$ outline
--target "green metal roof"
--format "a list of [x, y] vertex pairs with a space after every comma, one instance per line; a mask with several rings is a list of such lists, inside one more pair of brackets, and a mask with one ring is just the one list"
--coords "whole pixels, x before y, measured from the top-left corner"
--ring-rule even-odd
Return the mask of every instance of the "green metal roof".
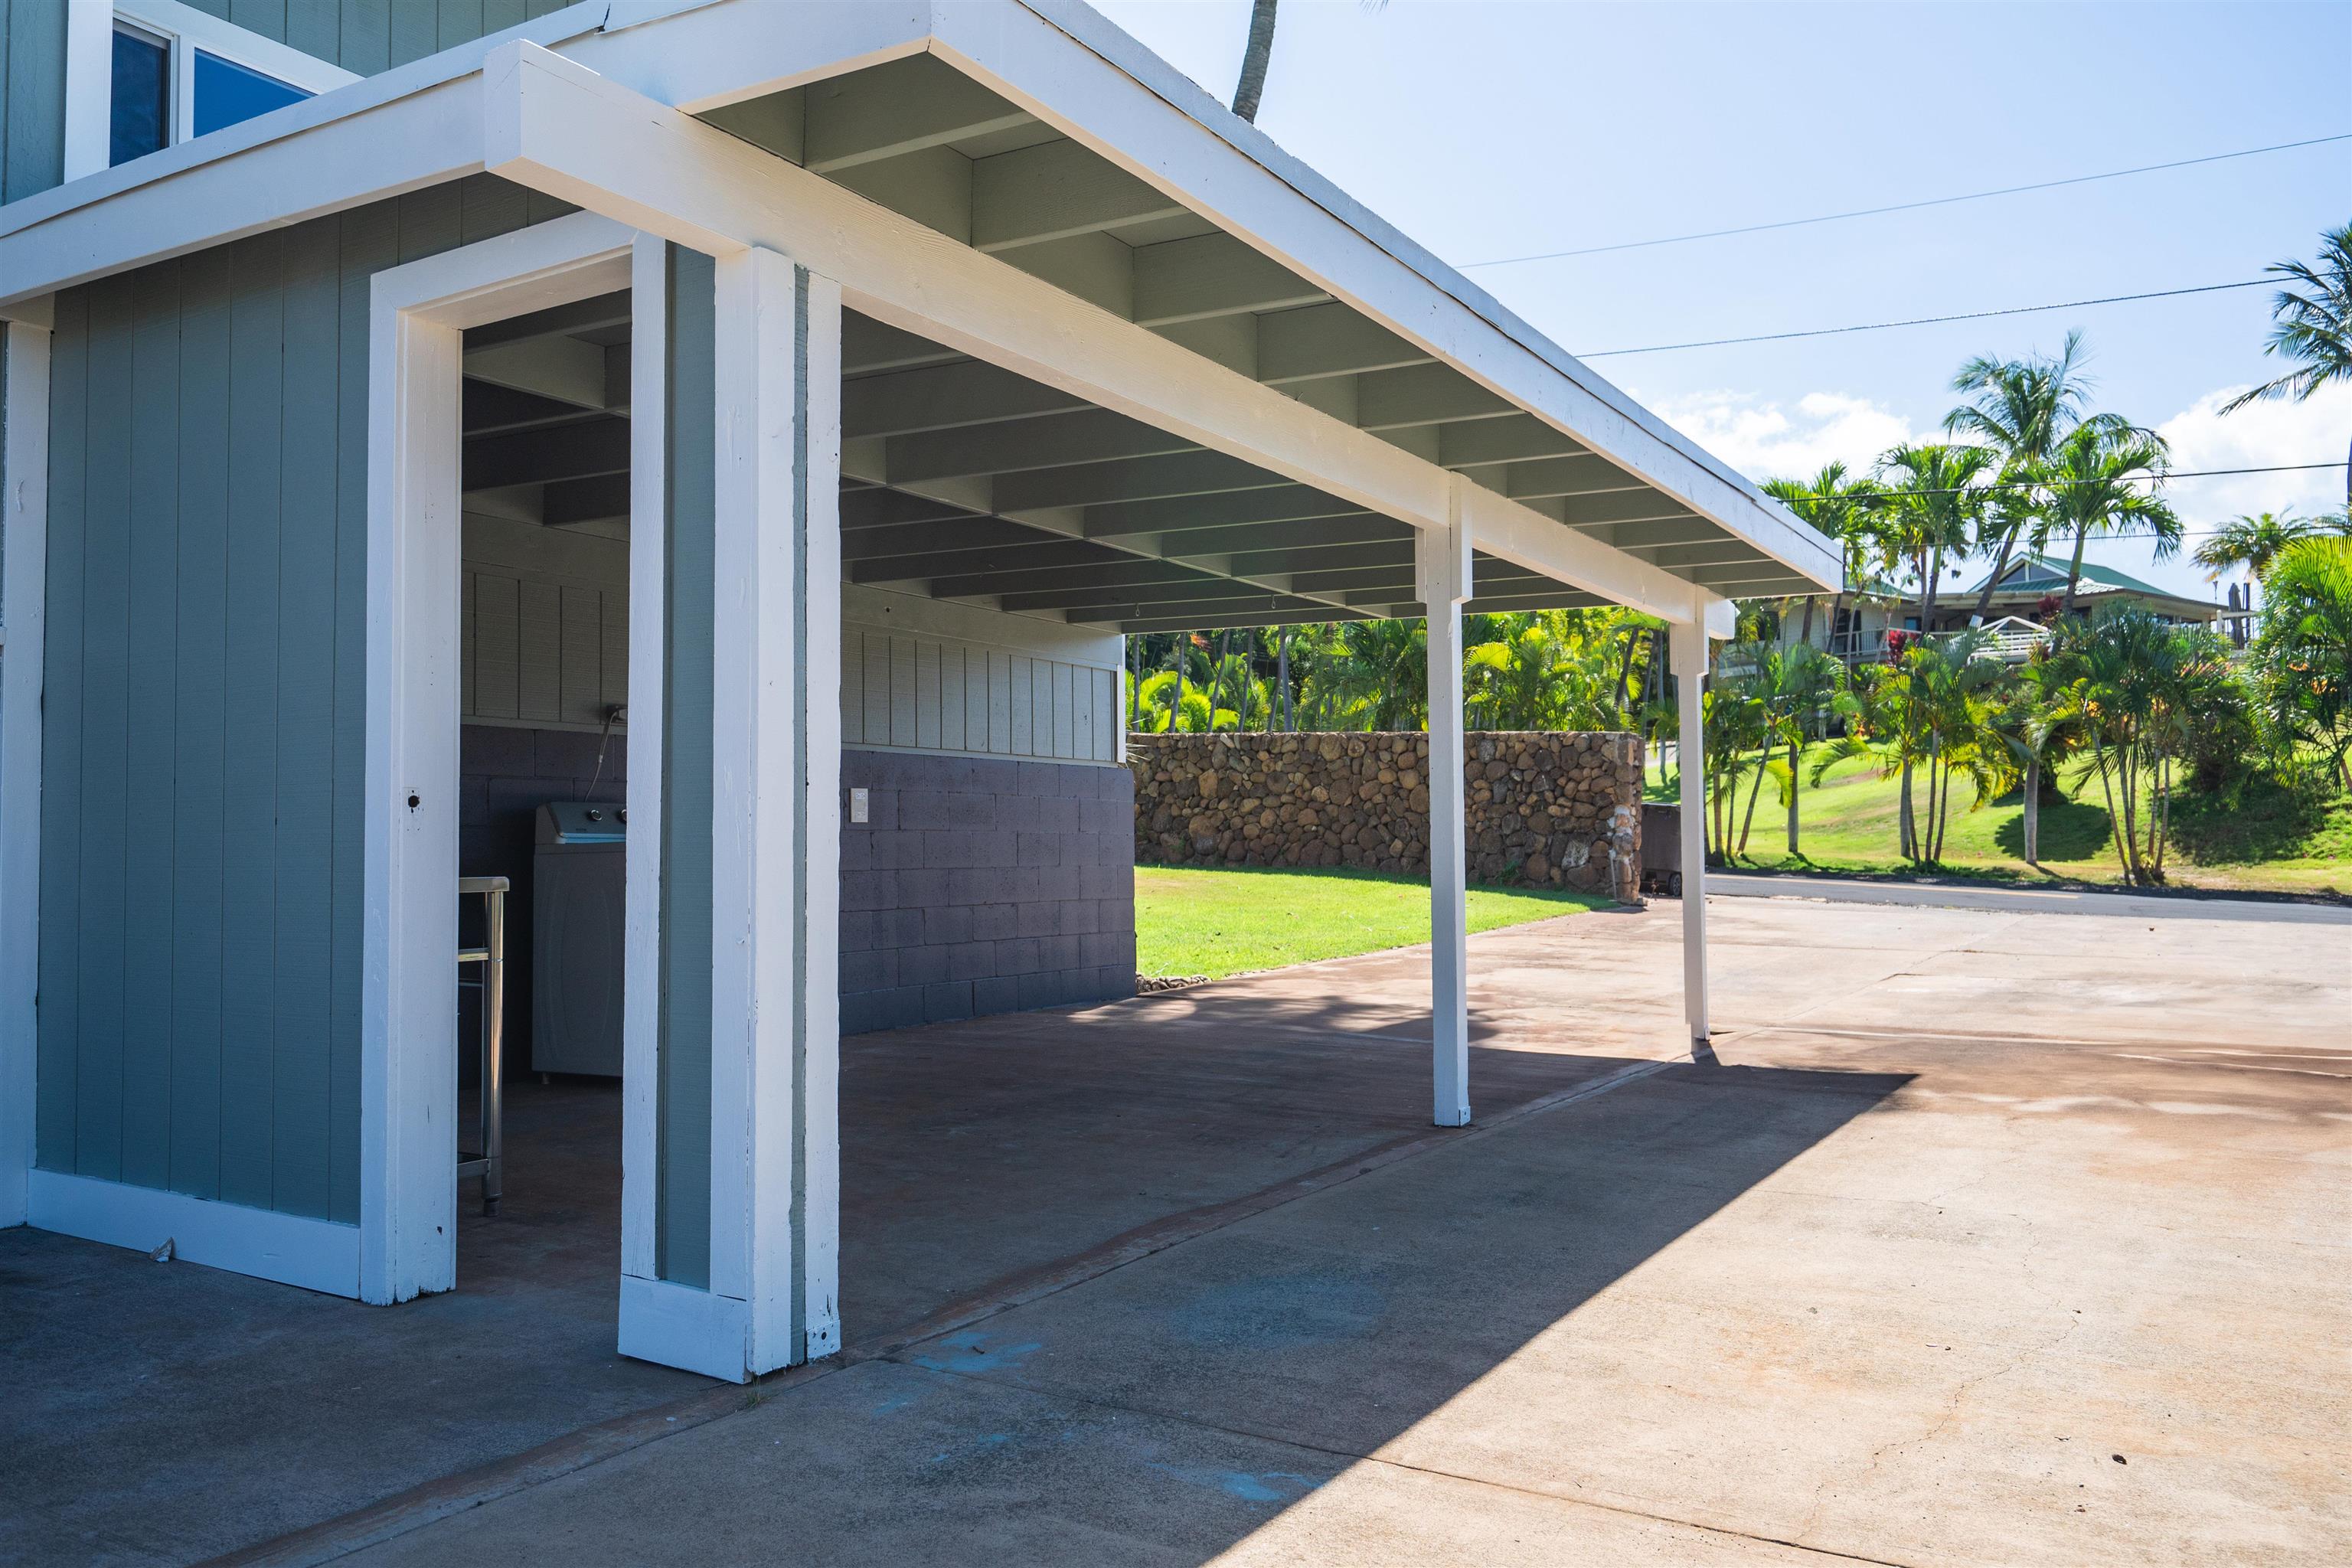
[[[1996, 592], [2003, 594], [2063, 594], [2069, 574], [2066, 563], [2028, 552], [2010, 564]], [[2129, 592], [2171, 600], [2200, 604], [2186, 595], [2149, 584], [2114, 568], [2085, 561], [2079, 574], [2078, 595], [2087, 593]], [[1982, 580], [1965, 590], [1969, 595], [1982, 592]]]

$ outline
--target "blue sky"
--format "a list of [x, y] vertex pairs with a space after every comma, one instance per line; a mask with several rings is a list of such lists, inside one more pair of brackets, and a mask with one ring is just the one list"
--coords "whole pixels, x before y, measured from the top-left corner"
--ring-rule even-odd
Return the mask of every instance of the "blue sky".
[[[1260, 128], [1453, 263], [1883, 205], [2352, 132], [2352, 5], [1510, 4], [1440, 0], [1285, 0]], [[1471, 271], [1471, 276], [1573, 353], [2235, 282], [2284, 256], [2313, 256], [2321, 228], [2352, 219], [2352, 141], [2047, 192], [1766, 234]], [[2352, 391], [2218, 417], [2222, 394], [2276, 374], [2258, 350], [2269, 321], [2267, 289], [2246, 290], [1802, 342], [1603, 358], [1593, 366], [1750, 475], [1808, 474], [1832, 456], [1864, 464], [1894, 440], [1927, 437], [1953, 403], [1948, 377], [1966, 356], [2053, 350], [2070, 325], [2087, 332], [2102, 405], [2168, 434], [2181, 468], [2341, 458], [2352, 432]], [[1246, 27], [1247, 0], [1096, 0], [1102, 10], [1221, 99], [1229, 98]], [[2317, 509], [2343, 492], [2341, 472], [2178, 481], [2170, 495], [2194, 528], [2249, 510]], [[2204, 596], [2202, 571], [2119, 541], [2093, 555]]]

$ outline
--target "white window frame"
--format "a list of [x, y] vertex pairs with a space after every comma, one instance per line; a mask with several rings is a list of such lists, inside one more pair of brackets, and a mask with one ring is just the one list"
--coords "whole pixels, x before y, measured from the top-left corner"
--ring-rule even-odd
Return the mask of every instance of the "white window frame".
[[315, 95], [361, 79], [356, 74], [175, 0], [70, 0], [68, 37], [65, 179], [72, 180], [110, 167], [112, 57], [112, 37], [118, 22], [163, 41], [168, 52], [170, 146], [194, 138], [194, 56], [199, 49]]

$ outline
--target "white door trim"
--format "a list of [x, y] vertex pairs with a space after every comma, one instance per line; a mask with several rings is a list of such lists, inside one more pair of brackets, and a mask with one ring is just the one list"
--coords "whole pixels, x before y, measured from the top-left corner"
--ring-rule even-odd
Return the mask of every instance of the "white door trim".
[[466, 328], [628, 287], [635, 232], [605, 218], [580, 213], [377, 273], [372, 281], [367, 598], [367, 731], [362, 969], [359, 1295], [383, 1304], [453, 1288], [456, 1274], [456, 986], [459, 702], [461, 338]]
[[633, 650], [627, 679], [630, 764], [626, 792], [639, 830], [625, 836], [624, 909], [622, 1350], [645, 1359], [668, 1360], [631, 1347], [631, 1280], [656, 1282], [661, 994], [660, 924], [665, 772], [662, 763], [665, 730], [668, 311], [667, 296], [667, 243], [642, 233], [634, 243], [631, 264], [632, 308], [628, 647]]
[[42, 741], [51, 331], [41, 326], [0, 321], [0, 353], [5, 353], [5, 402], [0, 402], [0, 563], [5, 598], [0, 605], [0, 1227], [27, 1221], [27, 1179], [36, 1157], [37, 1013]]

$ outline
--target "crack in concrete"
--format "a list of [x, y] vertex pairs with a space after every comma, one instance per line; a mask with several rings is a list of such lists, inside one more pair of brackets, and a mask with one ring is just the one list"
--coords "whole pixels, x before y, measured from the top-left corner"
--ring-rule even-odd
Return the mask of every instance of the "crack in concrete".
[[[1888, 1456], [1899, 1450], [1921, 1448], [1934, 1442], [1958, 1419], [1962, 1407], [1976, 1391], [2059, 1349], [2080, 1327], [2080, 1318], [2033, 1279], [2032, 1257], [2042, 1245], [2032, 1222], [2011, 1215], [2025, 1225], [2031, 1239], [2019, 1259], [2020, 1268], [2037, 1295], [2053, 1310], [2066, 1313], [2060, 1331], [2044, 1342], [2019, 1350], [2000, 1365], [1964, 1379], [1956, 1385], [1935, 1421], [1920, 1435], [1879, 1445], [1872, 1451], [1853, 1486], [1858, 1489], [1867, 1484]], [[1829, 1489], [1840, 1478], [1826, 1474], [1817, 1488], [1804, 1520], [1791, 1538], [1801, 1545], [1816, 1526], [1827, 1503]]]

